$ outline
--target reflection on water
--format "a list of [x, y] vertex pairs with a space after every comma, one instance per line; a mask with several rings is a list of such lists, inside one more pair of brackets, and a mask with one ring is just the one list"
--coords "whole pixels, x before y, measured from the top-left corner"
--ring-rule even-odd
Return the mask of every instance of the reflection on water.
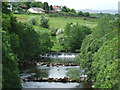
[[[39, 78], [49, 78], [47, 77], [54, 78], [60, 78], [67, 77], [66, 73], [67, 73], [69, 69], [74, 68], [78, 69], [80, 67], [78, 66], [52, 66], [48, 67], [44, 65], [45, 66], [41, 66], [37, 65], [39, 66], [30, 66], [22, 67], [20, 68], [21, 74], [20, 73], [21, 78], [25, 78], [29, 76]], [[80, 83], [68, 83], [52, 82], [22, 82], [23, 89], [24, 88], [80, 88], [84, 87], [84, 84]], [[74, 58], [43, 58], [45, 59], [41, 59], [40, 62], [45, 62], [60, 63], [67, 63], [65, 62], [69, 63], [67, 62], [71, 63], [70, 62], [74, 63], [75, 62]]]

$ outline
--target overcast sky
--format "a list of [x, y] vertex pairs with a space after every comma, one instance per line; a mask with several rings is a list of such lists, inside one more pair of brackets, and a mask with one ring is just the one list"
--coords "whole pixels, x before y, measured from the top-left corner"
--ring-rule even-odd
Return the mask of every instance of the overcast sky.
[[51, 5], [63, 5], [64, 7], [64, 5], [70, 8], [73, 8], [77, 10], [84, 9], [90, 9], [99, 10], [103, 10], [108, 9], [106, 10], [110, 9], [114, 10], [118, 10], [118, 3], [120, 0], [37, 0], [35, 1], [47, 2]]

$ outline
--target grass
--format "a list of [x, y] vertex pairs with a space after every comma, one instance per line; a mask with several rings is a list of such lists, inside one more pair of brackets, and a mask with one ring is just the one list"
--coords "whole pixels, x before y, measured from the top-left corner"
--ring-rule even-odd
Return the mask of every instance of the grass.
[[[66, 17], [62, 16], [64, 17], [49, 17], [49, 22], [50, 28], [55, 27], [60, 28], [64, 28], [65, 27], [67, 23], [72, 23], [70, 22], [74, 23], [78, 23], [82, 25], [85, 25], [91, 28], [92, 28], [97, 25], [96, 24], [96, 23], [98, 19], [93, 18], [81, 17]], [[18, 14], [14, 14], [14, 16], [16, 16], [18, 21], [21, 22], [28, 22], [29, 17], [33, 16], [36, 17], [37, 21], [38, 19], [38, 25], [40, 22], [40, 16], [42, 15], [30, 14], [32, 15]]]
[[[96, 24], [99, 19], [94, 18], [80, 17], [68, 17], [63, 16], [59, 17], [49, 17], [49, 25], [50, 27], [48, 28], [54, 28], [52, 27], [60, 28], [64, 28], [65, 27], [67, 23], [78, 23], [82, 25], [85, 25], [91, 28], [95, 27], [97, 24]], [[24, 22], [28, 23], [29, 18], [32, 16], [36, 17], [36, 18], [38, 21], [37, 25], [34, 25], [33, 28], [37, 31], [44, 31], [49, 33], [50, 31], [50, 29], [44, 28], [40, 26], [40, 16], [42, 15], [30, 14], [32, 15], [18, 14], [14, 14], [15, 17], [17, 17], [18, 22]], [[63, 47], [57, 43], [55, 42], [57, 41], [55, 36], [50, 36], [51, 39], [54, 43], [55, 41], [53, 48], [50, 50], [55, 51], [59, 51], [63, 50]]]

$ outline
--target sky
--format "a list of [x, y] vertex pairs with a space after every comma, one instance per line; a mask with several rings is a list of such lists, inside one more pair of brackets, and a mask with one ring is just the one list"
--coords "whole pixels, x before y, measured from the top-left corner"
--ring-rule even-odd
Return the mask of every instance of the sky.
[[47, 2], [51, 5], [59, 5], [66, 6], [72, 9], [73, 8], [77, 10], [83, 9], [87, 9], [100, 10], [118, 10], [118, 3], [120, 0], [37, 0], [35, 1]]

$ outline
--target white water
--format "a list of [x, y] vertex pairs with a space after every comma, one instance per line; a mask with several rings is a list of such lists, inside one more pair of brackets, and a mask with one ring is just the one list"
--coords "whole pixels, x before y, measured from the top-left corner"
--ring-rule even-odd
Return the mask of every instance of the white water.
[[55, 58], [76, 58], [74, 57], [78, 54], [76, 53], [56, 53], [52, 54], [53, 53], [49, 54], [46, 54], [40, 57], [44, 57]]

